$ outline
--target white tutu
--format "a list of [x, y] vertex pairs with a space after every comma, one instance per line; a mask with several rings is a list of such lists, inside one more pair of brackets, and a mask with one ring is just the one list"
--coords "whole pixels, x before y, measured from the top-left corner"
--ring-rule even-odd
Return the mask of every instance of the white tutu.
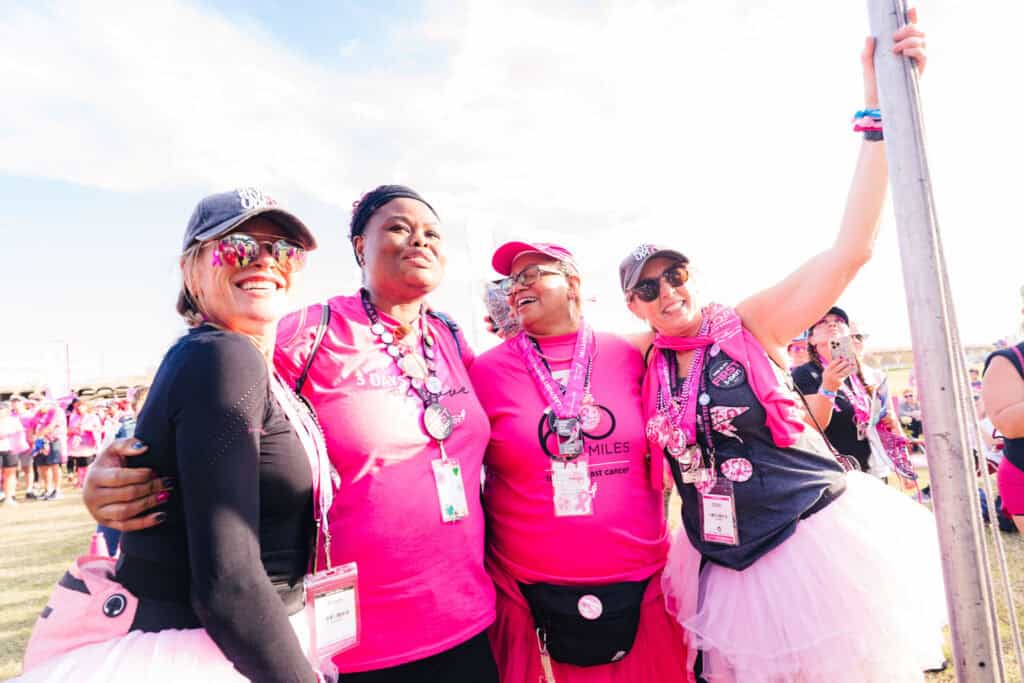
[[675, 535], [663, 581], [668, 605], [686, 631], [690, 645], [703, 651], [703, 676], [712, 682], [773, 683], [819, 682], [888, 683], [923, 680], [923, 671], [943, 662], [941, 627], [948, 621], [937, 534], [932, 514], [922, 506], [870, 476], [851, 471], [846, 492], [825, 509], [800, 522], [794, 535], [741, 572], [708, 563], [700, 573], [698, 594], [694, 600], [693, 550], [683, 529]]
[[[180, 683], [187, 681], [245, 683], [249, 680], [237, 671], [204, 629], [171, 630], [151, 632], [132, 631], [121, 637], [79, 648], [57, 658], [48, 661], [15, 679], [21, 683], [53, 683], [71, 681], [79, 683]], [[308, 652], [308, 626], [305, 613], [301, 611], [291, 617], [291, 622], [304, 652]]]

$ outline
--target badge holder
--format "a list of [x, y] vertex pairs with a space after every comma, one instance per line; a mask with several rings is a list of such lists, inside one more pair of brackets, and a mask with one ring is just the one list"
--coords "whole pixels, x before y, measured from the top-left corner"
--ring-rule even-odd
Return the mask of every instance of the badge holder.
[[583, 516], [593, 515], [593, 500], [596, 494], [596, 485], [590, 481], [589, 466], [586, 458], [580, 458], [569, 462], [556, 460], [552, 462], [552, 478], [554, 511], [556, 517]]
[[458, 461], [447, 457], [444, 447], [443, 441], [438, 440], [442, 457], [431, 462], [443, 523], [454, 523], [469, 516], [469, 512], [461, 468]]
[[729, 480], [719, 476], [709, 487], [699, 493], [700, 518], [701, 522], [701, 538], [706, 542], [735, 546], [739, 544], [738, 528], [733, 483]]
[[[325, 554], [328, 558], [328, 569], [314, 572], [304, 578], [305, 610], [310, 633], [309, 656], [312, 665], [319, 670], [336, 655], [358, 645], [359, 641], [358, 575], [356, 563], [352, 562], [335, 568], [330, 568], [329, 543], [325, 547]], [[313, 553], [318, 553], [319, 539]]]

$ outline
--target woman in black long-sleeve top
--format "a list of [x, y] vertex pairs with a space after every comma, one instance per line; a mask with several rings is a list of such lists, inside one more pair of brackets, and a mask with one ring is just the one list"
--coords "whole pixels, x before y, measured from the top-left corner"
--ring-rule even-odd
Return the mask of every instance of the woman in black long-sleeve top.
[[[316, 247], [308, 228], [260, 192], [248, 189], [206, 197], [196, 209], [186, 231], [182, 260], [183, 285], [177, 307], [192, 329], [165, 354], [134, 434], [150, 448], [130, 465], [149, 468], [174, 481], [174, 495], [162, 494], [164, 523], [148, 529], [124, 534], [114, 579], [139, 600], [127, 635], [74, 650], [29, 670], [24, 680], [93, 680], [192, 680], [317, 681], [303, 648], [307, 641], [302, 589], [314, 541], [314, 490], [309, 435], [315, 426], [270, 366], [276, 322], [287, 309], [292, 276], [304, 263], [304, 251]], [[60, 619], [59, 602], [45, 619]]]

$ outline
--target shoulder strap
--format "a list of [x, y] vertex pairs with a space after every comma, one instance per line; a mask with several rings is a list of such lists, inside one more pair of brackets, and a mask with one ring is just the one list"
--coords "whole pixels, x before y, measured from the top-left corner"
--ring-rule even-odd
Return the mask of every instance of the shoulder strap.
[[459, 356], [462, 357], [462, 348], [458, 333], [460, 328], [456, 322], [450, 317], [448, 315], [441, 312], [431, 310], [427, 314], [443, 322], [451, 333], [455, 342]]
[[835, 447], [824, 431], [809, 405], [804, 394], [794, 381], [791, 387], [801, 398], [807, 412], [832, 454], [844, 469], [848, 471], [853, 470], [860, 470], [859, 462], [853, 457], [841, 454]]
[[644, 365], [646, 368], [649, 364], [651, 354], [655, 347], [654, 347], [653, 343], [649, 345], [644, 354]]
[[296, 394], [300, 394], [305, 383], [314, 358], [321, 344], [327, 330], [329, 324], [331, 313], [329, 305], [326, 302], [321, 304], [321, 316], [312, 347], [299, 376], [296, 381], [294, 390]]
[[1024, 357], [1020, 350], [1019, 345], [1015, 345], [1011, 347], [1016, 356], [1018, 360], [1018, 364], [1017, 368], [1020, 375], [1024, 378]]

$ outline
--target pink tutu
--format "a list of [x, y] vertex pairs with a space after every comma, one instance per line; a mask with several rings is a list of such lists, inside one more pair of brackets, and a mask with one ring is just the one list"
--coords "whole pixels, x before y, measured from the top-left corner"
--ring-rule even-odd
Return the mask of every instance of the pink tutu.
[[[191, 681], [243, 683], [248, 680], [235, 669], [204, 629], [168, 630], [152, 633], [132, 631], [124, 636], [78, 648], [38, 666], [13, 681], [24, 683], [76, 681], [82, 683], [177, 683]], [[305, 652], [308, 645], [308, 628], [305, 613], [301, 611], [291, 617], [292, 625]]]
[[761, 683], [817, 682], [886, 683], [923, 680], [923, 671], [943, 662], [941, 627], [948, 621], [934, 518], [927, 509], [868, 475], [855, 472], [847, 473], [848, 489], [837, 501], [800, 523], [795, 534], [742, 572], [708, 563], [701, 572], [696, 600], [692, 558], [694, 551], [684, 531], [675, 536], [663, 582], [668, 604], [686, 630], [689, 646], [702, 650], [704, 677], [713, 682], [734, 681]]
[[[637, 683], [641, 682], [682, 683], [694, 680], [687, 666], [687, 657], [681, 629], [664, 607], [659, 575], [654, 575], [649, 584], [644, 598], [636, 640], [628, 655], [619, 662], [594, 667], [580, 667], [551, 662], [556, 683]], [[497, 618], [489, 633], [492, 648], [502, 683], [535, 683], [543, 679], [537, 637], [533, 618], [514, 580], [489, 566], [497, 585]]]

